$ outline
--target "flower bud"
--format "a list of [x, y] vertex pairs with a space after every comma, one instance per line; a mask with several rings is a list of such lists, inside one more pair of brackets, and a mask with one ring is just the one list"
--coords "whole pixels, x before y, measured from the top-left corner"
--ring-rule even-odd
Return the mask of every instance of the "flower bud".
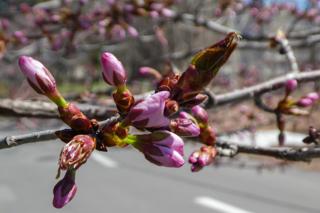
[[153, 68], [149, 67], [140, 67], [139, 72], [139, 73], [143, 75], [147, 75], [152, 77], [158, 82], [162, 79], [162, 75], [159, 72], [159, 71]]
[[113, 94], [113, 98], [118, 110], [120, 114], [127, 114], [134, 103], [134, 98], [131, 92], [125, 86], [123, 87], [118, 87], [118, 89]]
[[23, 31], [15, 31], [13, 34], [13, 36], [18, 43], [23, 44], [24, 44], [24, 45], [28, 43], [28, 41], [29, 41], [27, 37]]
[[90, 120], [85, 116], [75, 104], [71, 103], [70, 103], [63, 107], [58, 107], [58, 109], [60, 116], [61, 120], [62, 120], [74, 130], [81, 131], [90, 132], [90, 131], [92, 127]]
[[194, 106], [191, 111], [192, 111], [192, 115], [195, 117], [198, 122], [206, 124], [208, 123], [208, 115], [207, 111], [203, 108], [201, 106], [197, 105], [198, 106]]
[[75, 170], [68, 170], [65, 175], [63, 179], [58, 182], [55, 186], [53, 190], [54, 197], [52, 202], [54, 207], [57, 208], [61, 208], [63, 207], [72, 200], [75, 195], [77, 191], [77, 187], [75, 183]]
[[168, 18], [173, 17], [175, 15], [174, 11], [171, 10], [167, 8], [164, 8], [160, 11], [162, 16]]
[[132, 37], [137, 37], [139, 34], [137, 30], [135, 30], [137, 29], [132, 26], [128, 26], [127, 29], [128, 34]]
[[20, 69], [25, 76], [27, 77], [28, 82], [30, 85], [37, 93], [45, 95], [48, 97], [59, 106], [63, 106], [62, 107], [67, 105], [67, 103], [57, 90], [55, 80], [47, 68], [40, 62], [36, 60], [31, 57], [25, 56], [20, 56], [19, 59], [19, 65]]
[[306, 98], [302, 98], [297, 102], [297, 106], [304, 107], [308, 107], [312, 105], [313, 104], [313, 100], [309, 98], [304, 97]]
[[113, 40], [120, 41], [124, 40], [126, 36], [126, 32], [124, 28], [120, 25], [119, 24], [115, 24], [112, 28], [110, 32], [111, 38]]
[[298, 84], [297, 80], [293, 79], [286, 81], [285, 85], [286, 89], [286, 93], [289, 94], [295, 90], [297, 88]]
[[108, 52], [104, 52], [101, 56], [101, 62], [103, 69], [103, 73], [102, 71], [103, 76], [103, 80], [104, 79], [106, 83], [110, 84], [110, 85], [118, 87], [124, 85], [127, 79], [127, 75], [126, 71], [123, 66], [121, 62], [112, 54]]
[[170, 130], [176, 134], [180, 136], [187, 137], [195, 137], [199, 136], [200, 132], [200, 130], [199, 126], [195, 123], [188, 119], [182, 118], [176, 118], [178, 119], [171, 120], [170, 123]]
[[202, 146], [200, 150], [193, 152], [189, 157], [189, 163], [192, 164], [191, 167], [191, 171], [194, 172], [200, 171], [203, 167], [210, 165], [213, 161], [214, 159], [217, 154], [215, 147], [211, 146]]
[[151, 128], [164, 127], [169, 125], [169, 120], [164, 114], [166, 100], [170, 97], [170, 93], [166, 91], [162, 91], [151, 95], [131, 108], [123, 123], [125, 125], [132, 125], [138, 128]]
[[314, 103], [316, 101], [319, 100], [319, 98], [320, 98], [318, 93], [317, 92], [313, 92], [308, 94], [307, 93], [306, 98], [307, 98], [311, 99]]
[[68, 143], [64, 146], [60, 154], [59, 164], [59, 168], [63, 170], [72, 169], [78, 169], [81, 165], [85, 163], [95, 148], [96, 143], [95, 139], [87, 135], [77, 135]]
[[147, 160], [159, 166], [172, 167], [181, 167], [184, 163], [183, 155], [184, 155], [183, 151], [184, 145], [183, 140], [177, 135], [171, 132], [167, 131], [155, 131], [150, 134], [142, 135], [132, 135], [127, 138], [128, 143], [132, 144], [135, 148], [142, 152]]

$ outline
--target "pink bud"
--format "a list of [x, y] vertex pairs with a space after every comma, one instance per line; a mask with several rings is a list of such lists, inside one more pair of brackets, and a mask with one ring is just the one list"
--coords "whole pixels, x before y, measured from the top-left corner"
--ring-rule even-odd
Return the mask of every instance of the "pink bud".
[[158, 19], [159, 17], [159, 13], [156, 11], [150, 11], [150, 13], [149, 14], [152, 19]]
[[167, 8], [163, 8], [161, 11], [162, 16], [169, 18], [173, 17], [175, 14], [173, 11]]
[[140, 67], [139, 72], [139, 73], [143, 75], [147, 75], [154, 78], [158, 81], [160, 81], [162, 79], [162, 75], [159, 72], [159, 71], [153, 68], [149, 67]]
[[303, 107], [308, 107], [312, 105], [313, 103], [312, 99], [308, 98], [301, 98], [297, 103], [298, 106]]
[[170, 127], [171, 131], [175, 133], [180, 136], [189, 137], [196, 137], [200, 135], [200, 129], [198, 125], [194, 123], [190, 120], [188, 119], [178, 118], [170, 121]]
[[212, 163], [214, 159], [217, 154], [215, 147], [211, 146], [202, 146], [201, 149], [194, 152], [190, 155], [189, 159], [189, 163], [193, 165], [191, 165], [191, 170], [192, 172], [196, 172], [200, 170], [204, 167], [207, 166]]
[[164, 5], [161, 3], [152, 3], [150, 6], [151, 9], [154, 10], [158, 11], [164, 8]]
[[120, 25], [117, 24], [113, 26], [110, 32], [111, 37], [113, 40], [120, 41], [124, 40], [126, 36], [126, 32], [124, 28]]
[[298, 86], [298, 82], [294, 79], [289, 79], [291, 80], [286, 81], [285, 85], [286, 89], [286, 93], [289, 94], [294, 91], [297, 87]]
[[101, 62], [103, 69], [103, 73], [102, 71], [104, 81], [112, 86], [116, 86], [118, 87], [124, 85], [127, 79], [127, 74], [122, 64], [113, 54], [108, 52], [104, 52], [101, 56]]
[[59, 164], [59, 168], [63, 170], [72, 169], [78, 169], [81, 165], [85, 163], [90, 156], [95, 147], [96, 144], [95, 139], [87, 135], [77, 135], [68, 143], [64, 146], [60, 154]]
[[173, 133], [168, 131], [155, 131], [150, 134], [144, 135], [136, 135], [136, 142], [132, 145], [142, 152], [147, 160], [155, 164], [160, 166], [171, 167], [181, 167], [184, 163], [183, 154], [184, 156], [184, 150], [183, 152], [184, 145], [183, 141], [180, 137]]
[[24, 44], [28, 43], [28, 39], [25, 34], [24, 32], [20, 31], [15, 31], [13, 34], [13, 35], [15, 38], [19, 43]]
[[164, 127], [169, 125], [169, 120], [165, 115], [164, 117], [164, 113], [166, 102], [170, 95], [170, 93], [166, 91], [163, 91], [156, 93], [148, 97], [131, 108], [124, 122], [125, 123], [130, 125], [130, 124], [138, 128], [151, 128]]
[[3, 28], [1, 29], [5, 31], [9, 28], [10, 24], [9, 20], [5, 18], [1, 19], [0, 20], [0, 27]]
[[20, 69], [25, 76], [26, 76], [28, 81], [30, 85], [37, 93], [46, 95], [51, 94], [56, 92], [56, 84], [55, 80], [47, 68], [40, 62], [36, 60], [31, 57], [25, 56], [20, 56], [19, 59], [19, 65]]
[[192, 109], [192, 114], [196, 119], [198, 121], [204, 123], [208, 123], [208, 114], [205, 109], [198, 105], [196, 107], [195, 105]]
[[75, 183], [75, 171], [73, 170], [68, 170], [65, 175], [63, 179], [58, 182], [55, 186], [53, 190], [54, 195], [53, 202], [53, 206], [56, 208], [61, 208], [63, 207], [72, 200], [75, 195], [77, 191], [77, 187]]
[[179, 113], [179, 118], [185, 119], [189, 119], [193, 117], [188, 113], [183, 111]]
[[319, 98], [319, 94], [317, 92], [314, 92], [307, 94], [306, 98], [308, 98], [312, 100], [314, 102], [318, 100]]
[[135, 30], [137, 29], [132, 26], [128, 26], [127, 30], [128, 34], [132, 37], [137, 37], [139, 34], [137, 30]]

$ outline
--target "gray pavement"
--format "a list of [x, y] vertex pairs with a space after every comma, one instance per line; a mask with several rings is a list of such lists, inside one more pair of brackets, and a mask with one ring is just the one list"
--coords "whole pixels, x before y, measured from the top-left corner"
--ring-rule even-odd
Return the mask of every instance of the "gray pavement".
[[[76, 179], [78, 187], [77, 195], [71, 203], [61, 210], [54, 209], [51, 204], [52, 198], [52, 188], [56, 182], [55, 178], [57, 167], [58, 154], [63, 144], [57, 140], [39, 144], [30, 144], [0, 151], [1, 172], [0, 177], [0, 213], [40, 213], [63, 212], [69, 213], [106, 212], [160, 213], [167, 212], [191, 212], [204, 213], [215, 212], [246, 213], [250, 212], [261, 213], [320, 213], [320, 189], [319, 184], [320, 174], [316, 172], [308, 172], [290, 168], [283, 172], [279, 170], [268, 172], [259, 173], [255, 170], [226, 167], [216, 168], [207, 168], [198, 173], [191, 173], [187, 163], [183, 168], [177, 169], [164, 168], [153, 165], [146, 161], [141, 153], [132, 149], [112, 149], [107, 153], [100, 153], [89, 160], [79, 171]], [[184, 153], [189, 154], [194, 146], [187, 145]], [[10, 132], [0, 132], [1, 136], [11, 134]]]

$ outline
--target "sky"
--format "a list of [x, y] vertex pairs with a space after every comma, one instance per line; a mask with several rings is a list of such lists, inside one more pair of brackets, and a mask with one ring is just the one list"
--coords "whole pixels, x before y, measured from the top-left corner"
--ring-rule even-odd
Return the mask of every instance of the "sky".
[[296, 5], [297, 5], [297, 6], [300, 10], [304, 10], [308, 8], [309, 4], [309, 1], [307, 0], [264, 0], [264, 3], [267, 5], [269, 5], [273, 3], [292, 3]]

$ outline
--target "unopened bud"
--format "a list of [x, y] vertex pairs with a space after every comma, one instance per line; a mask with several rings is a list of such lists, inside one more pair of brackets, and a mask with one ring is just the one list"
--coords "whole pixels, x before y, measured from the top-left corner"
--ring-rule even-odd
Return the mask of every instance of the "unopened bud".
[[103, 68], [103, 72], [102, 72], [104, 80], [109, 84], [113, 86], [117, 86], [118, 87], [124, 85], [127, 79], [127, 74], [121, 62], [112, 54], [108, 52], [104, 52], [101, 56], [101, 63]]
[[199, 136], [200, 132], [200, 130], [199, 126], [195, 123], [188, 119], [182, 118], [178, 118], [170, 121], [170, 128], [172, 132], [176, 133], [177, 135], [185, 137], [195, 137]]

